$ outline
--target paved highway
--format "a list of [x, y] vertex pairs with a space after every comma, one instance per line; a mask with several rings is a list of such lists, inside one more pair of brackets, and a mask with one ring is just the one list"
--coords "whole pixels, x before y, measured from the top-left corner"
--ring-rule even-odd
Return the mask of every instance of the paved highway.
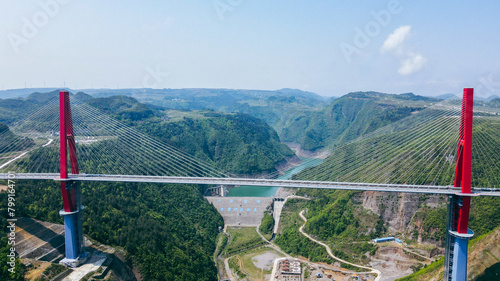
[[[297, 180], [262, 179], [238, 178], [189, 177], [155, 176], [121, 175], [87, 174], [70, 174], [69, 180], [82, 181], [121, 182], [139, 182], [162, 183], [197, 184], [222, 185], [232, 185], [271, 186], [301, 188], [335, 189], [346, 190], [369, 191], [394, 192], [421, 193], [442, 194], [446, 194], [450, 195], [457, 194], [466, 196], [468, 194], [461, 194], [461, 189], [456, 187], [450, 186], [417, 185], [395, 184], [360, 183], [344, 182], [301, 181]], [[16, 173], [14, 178], [18, 179], [52, 180], [58, 180], [60, 174], [54, 173]], [[500, 189], [480, 188], [473, 188], [470, 196], [500, 196]], [[9, 174], [5, 173], [0, 173], [0, 180], [9, 178]]]

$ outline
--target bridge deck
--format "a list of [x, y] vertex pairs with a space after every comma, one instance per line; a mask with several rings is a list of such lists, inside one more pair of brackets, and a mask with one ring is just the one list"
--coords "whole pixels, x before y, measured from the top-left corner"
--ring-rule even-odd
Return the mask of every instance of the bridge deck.
[[[342, 182], [303, 181], [297, 180], [262, 179], [240, 178], [214, 178], [192, 177], [149, 176], [124, 175], [85, 174], [71, 175], [69, 176], [69, 180], [82, 181], [121, 182], [139, 182], [162, 183], [195, 184], [220, 185], [229, 185], [270, 186], [283, 187], [306, 188], [335, 189], [346, 190], [369, 191], [397, 192], [420, 193], [445, 194], [461, 194], [460, 188], [449, 186], [416, 185], [396, 184], [360, 183]], [[15, 179], [52, 180], [59, 180], [59, 174], [55, 173], [15, 173]], [[500, 196], [500, 189], [480, 188], [472, 188], [471, 196]], [[9, 175], [5, 173], [0, 173], [0, 180], [5, 180], [9, 178]]]

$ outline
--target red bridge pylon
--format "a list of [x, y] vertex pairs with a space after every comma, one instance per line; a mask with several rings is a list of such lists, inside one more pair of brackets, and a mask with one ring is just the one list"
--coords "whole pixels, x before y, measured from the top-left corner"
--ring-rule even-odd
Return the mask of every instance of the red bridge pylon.
[[70, 165], [72, 174], [79, 174], [76, 148], [76, 144], [73, 126], [70, 102], [69, 96], [69, 92], [63, 91], [59, 94], [60, 108], [60, 184], [64, 209], [60, 211], [60, 215], [64, 217], [65, 231], [65, 257], [60, 263], [71, 267], [75, 267], [85, 262], [88, 255], [84, 251], [84, 247], [82, 217], [83, 206], [81, 204], [81, 192], [76, 183], [68, 178], [68, 149], [69, 151]]
[[449, 200], [445, 262], [445, 268], [444, 281], [465, 281], [467, 276], [467, 256], [468, 241], [474, 234], [472, 230], [468, 229], [469, 214], [471, 198], [471, 171], [472, 149], [473, 113], [473, 88], [465, 88], [463, 94], [461, 118], [457, 155], [454, 186], [461, 187], [461, 193], [450, 196]]

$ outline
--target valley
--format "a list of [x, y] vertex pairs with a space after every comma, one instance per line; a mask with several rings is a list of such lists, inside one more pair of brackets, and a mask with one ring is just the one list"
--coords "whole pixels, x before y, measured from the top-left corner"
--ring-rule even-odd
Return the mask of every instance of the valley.
[[[85, 235], [99, 243], [123, 249], [123, 261], [143, 280], [215, 280], [232, 277], [236, 280], [272, 280], [283, 258], [300, 261], [303, 266], [302, 280], [316, 280], [317, 273], [339, 280], [364, 280], [392, 280], [413, 274], [430, 274], [432, 268], [442, 268], [444, 245], [447, 197], [442, 195], [422, 195], [410, 193], [395, 193], [243, 186], [229, 187], [227, 197], [204, 198], [205, 190], [214, 186], [134, 183], [85, 183], [81, 184], [85, 203]], [[329, 100], [308, 92], [286, 89], [270, 91], [199, 89], [166, 90], [124, 90], [77, 92], [72, 98], [140, 132], [204, 161], [231, 175], [246, 177], [333, 181], [390, 182], [448, 185], [451, 180], [454, 155], [448, 147], [429, 152], [423, 158], [417, 153], [422, 150], [418, 143], [448, 143], [456, 146], [454, 136], [443, 128], [456, 117], [442, 115], [445, 109], [434, 106], [442, 100], [410, 94], [392, 95], [374, 92], [357, 92]], [[21, 152], [37, 149], [19, 162], [24, 169], [31, 167], [37, 154], [57, 160], [57, 142], [44, 135], [35, 138], [28, 134], [16, 122], [57, 101], [57, 91], [45, 93], [35, 93], [19, 99], [0, 99], [0, 132], [0, 153], [13, 159]], [[58, 183], [27, 181], [18, 182], [19, 216], [54, 223], [63, 223], [57, 212], [61, 207]], [[492, 148], [475, 154], [474, 185], [485, 186], [486, 174], [490, 183], [500, 182], [495, 173], [497, 167], [488, 154], [496, 153], [498, 128], [494, 101], [478, 103], [483, 114], [475, 129], [479, 146]], [[496, 198], [473, 197], [470, 225], [480, 239], [473, 245], [492, 244], [490, 233], [500, 225], [500, 204]], [[124, 138], [109, 135], [78, 139], [78, 145], [105, 155]], [[105, 171], [124, 164], [111, 157], [105, 165], [94, 166], [95, 160], [82, 154], [81, 169], [91, 167]], [[485, 264], [474, 265], [473, 276], [494, 273], [496, 253]], [[48, 121], [28, 119], [45, 133], [51, 128]], [[403, 242], [373, 243], [374, 238], [394, 236]], [[387, 166], [387, 151], [396, 152], [396, 161]], [[40, 167], [43, 171], [57, 170], [57, 164]], [[475, 246], [476, 255], [480, 255], [487, 246]], [[128, 158], [140, 158], [132, 149]], [[0, 200], [7, 200], [6, 192], [0, 192]], [[450, 101], [444, 108], [453, 108], [457, 105]], [[273, 198], [284, 199], [269, 206]], [[409, 134], [411, 128], [418, 128], [416, 134]], [[415, 171], [406, 178], [408, 169]], [[9, 141], [19, 145], [14, 147], [8, 145]], [[258, 218], [249, 214], [258, 211]], [[433, 131], [432, 137], [423, 132]]]

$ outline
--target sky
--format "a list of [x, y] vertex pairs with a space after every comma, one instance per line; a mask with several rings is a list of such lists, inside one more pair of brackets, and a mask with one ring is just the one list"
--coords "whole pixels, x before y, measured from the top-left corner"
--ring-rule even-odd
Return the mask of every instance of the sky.
[[313, 92], [325, 96], [340, 96], [353, 91], [376, 91], [394, 94], [409, 92], [422, 95], [439, 95], [449, 93], [460, 93], [464, 87], [474, 87], [477, 96], [500, 95], [500, 1], [419, 1], [401, 0], [377, 1], [233, 0], [183, 0], [176, 1], [84, 0], [0, 0], [0, 89], [48, 87], [68, 87], [74, 89], [97, 88], [220, 88], [274, 90], [284, 88], [294, 88]]

